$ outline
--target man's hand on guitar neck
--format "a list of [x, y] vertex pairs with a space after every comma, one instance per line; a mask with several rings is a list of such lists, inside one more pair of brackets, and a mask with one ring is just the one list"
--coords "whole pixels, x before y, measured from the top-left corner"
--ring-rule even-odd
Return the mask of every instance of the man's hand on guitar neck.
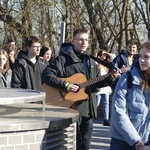
[[78, 91], [79, 90], [79, 86], [75, 84], [69, 84], [67, 88], [67, 91], [70, 92], [74, 92], [74, 93]]
[[119, 77], [121, 76], [120, 71], [118, 69], [114, 69], [112, 75], [111, 73], [110, 78], [113, 82], [114, 81]]

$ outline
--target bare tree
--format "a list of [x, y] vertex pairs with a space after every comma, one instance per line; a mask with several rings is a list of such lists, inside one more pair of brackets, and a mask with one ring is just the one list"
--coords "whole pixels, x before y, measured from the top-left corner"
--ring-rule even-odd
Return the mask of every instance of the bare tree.
[[62, 21], [66, 22], [66, 31], [65, 42], [70, 42], [73, 32], [77, 28], [86, 28], [90, 31], [91, 37], [91, 45], [89, 49], [93, 53], [100, 48], [104, 48], [111, 52], [118, 53], [121, 49], [125, 47], [127, 40], [131, 38], [137, 38], [140, 42], [144, 40], [146, 36], [144, 35], [149, 27], [150, 14], [150, 2], [147, 0], [119, 0], [121, 1], [115, 0], [76, 0], [72, 1], [64, 0], [40, 0], [36, 1], [24, 0], [4, 0], [0, 2], [0, 31], [3, 36], [0, 40], [1, 45], [3, 46], [9, 35], [14, 36], [20, 46], [24, 44], [25, 37], [30, 35], [34, 35], [39, 36], [43, 44], [46, 40], [55, 51], [60, 47], [59, 43], [60, 39], [60, 26]]

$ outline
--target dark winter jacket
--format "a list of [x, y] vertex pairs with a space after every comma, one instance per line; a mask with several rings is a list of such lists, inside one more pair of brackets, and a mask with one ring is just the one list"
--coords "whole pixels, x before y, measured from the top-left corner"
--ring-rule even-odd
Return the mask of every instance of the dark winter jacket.
[[37, 61], [34, 65], [28, 58], [27, 55], [27, 51], [20, 51], [18, 55], [16, 60], [15, 60], [13, 72], [12, 77], [11, 87], [16, 88], [31, 89], [41, 91], [42, 89], [42, 83], [41, 76], [43, 71], [48, 64], [47, 61], [44, 60], [38, 57], [38, 56], [36, 57]]
[[[134, 55], [132, 65], [130, 66], [129, 64], [127, 55], [126, 50], [122, 50], [119, 55], [116, 56], [112, 62], [113, 66], [120, 69], [123, 67], [130, 67], [135, 64], [138, 60], [139, 59], [139, 55], [137, 54]], [[115, 89], [115, 87], [119, 79], [119, 78], [111, 85], [112, 89]], [[109, 70], [112, 71], [112, 69]]]
[[[129, 66], [128, 62], [128, 58], [126, 52], [126, 50], [122, 50], [119, 55], [114, 58], [113, 62], [112, 62], [114, 66], [120, 69], [121, 68], [124, 66]], [[133, 58], [133, 63], [134, 63], [138, 60], [139, 56], [138, 54], [135, 54]]]
[[[84, 74], [84, 68], [83, 61], [83, 57], [86, 57], [88, 66], [87, 68], [90, 70], [90, 78], [93, 79], [100, 76], [100, 71], [96, 64], [94, 60], [90, 58], [88, 52], [85, 52], [82, 54], [74, 50], [74, 46], [68, 43], [63, 43], [60, 53], [60, 55], [48, 66], [46, 68], [43, 72], [42, 77], [43, 82], [49, 85], [59, 89], [62, 90], [66, 90], [65, 83], [66, 85], [66, 81], [59, 79], [62, 78], [67, 78], [75, 74], [80, 73]], [[108, 85], [112, 82], [111, 80], [107, 78], [103, 81], [95, 84], [92, 86], [91, 87], [92, 97], [93, 95], [93, 101], [95, 110], [95, 114], [97, 114], [97, 112], [95, 100], [95, 94], [97, 87], [102, 87]], [[79, 111], [80, 115], [80, 116], [89, 117], [89, 105], [88, 101], [85, 101], [81, 103], [77, 105], [76, 105], [75, 109]]]

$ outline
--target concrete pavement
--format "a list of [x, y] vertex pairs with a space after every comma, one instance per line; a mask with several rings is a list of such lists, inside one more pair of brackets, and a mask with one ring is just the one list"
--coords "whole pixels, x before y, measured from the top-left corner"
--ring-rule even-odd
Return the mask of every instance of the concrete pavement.
[[109, 150], [110, 142], [110, 130], [109, 132], [110, 127], [107, 126], [103, 126], [103, 120], [102, 118], [98, 118], [94, 120], [94, 125], [92, 137], [92, 141], [90, 150]]

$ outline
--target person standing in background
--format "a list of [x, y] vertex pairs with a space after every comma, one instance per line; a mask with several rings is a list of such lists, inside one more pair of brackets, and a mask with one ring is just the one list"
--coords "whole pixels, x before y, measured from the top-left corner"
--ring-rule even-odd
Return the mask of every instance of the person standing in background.
[[12, 71], [9, 67], [9, 61], [7, 53], [5, 50], [0, 50], [0, 87], [3, 88], [10, 88], [11, 87], [11, 83]]
[[44, 60], [46, 60], [49, 64], [53, 61], [54, 57], [53, 59], [53, 53], [50, 47], [51, 46], [43, 45], [41, 49], [40, 48], [40, 52], [39, 56]]
[[135, 39], [129, 39], [131, 40], [127, 41], [127, 44], [126, 49], [121, 51], [119, 55], [118, 55], [113, 59], [112, 63], [116, 68], [120, 69], [120, 72], [123, 73], [128, 71], [133, 63], [134, 63], [138, 60], [139, 56], [137, 53], [138, 53], [139, 42]]
[[14, 45], [9, 46], [11, 47], [6, 47], [5, 49], [8, 55], [9, 61], [9, 65], [11, 70], [13, 70], [13, 66], [18, 53], [18, 50], [16, 46]]
[[47, 61], [46, 61], [42, 59], [38, 56], [40, 52], [41, 46], [40, 40], [36, 37], [35, 36], [31, 36], [26, 38], [26, 50], [23, 50], [19, 51], [17, 58], [15, 61], [14, 66], [12, 77], [11, 87], [13, 88], [17, 88], [30, 89], [41, 91], [42, 89], [42, 83], [41, 76], [43, 71], [47, 65]]
[[[132, 39], [128, 40], [126, 45], [126, 49], [124, 49], [114, 58], [112, 62], [113, 66], [114, 66], [119, 69], [121, 74], [123, 74], [123, 73], [128, 71], [133, 64], [136, 63], [139, 58], [138, 52], [139, 42], [135, 39]], [[111, 86], [114, 91], [116, 85], [119, 78], [113, 83], [113, 85]]]
[[[109, 119], [109, 95], [110, 95], [112, 91], [110, 86], [108, 86], [98, 89], [100, 91], [96, 93], [97, 108], [99, 105], [101, 100], [102, 100], [103, 106], [103, 115], [104, 119], [103, 124], [105, 126], [110, 126]], [[102, 60], [107, 62], [111, 62], [111, 59], [109, 54], [106, 50], [102, 49], [103, 50], [99, 50], [97, 54], [97, 58], [103, 59]], [[106, 75], [108, 72], [109, 70], [110, 69], [100, 64], [98, 64], [98, 66], [100, 69], [101, 75]]]

